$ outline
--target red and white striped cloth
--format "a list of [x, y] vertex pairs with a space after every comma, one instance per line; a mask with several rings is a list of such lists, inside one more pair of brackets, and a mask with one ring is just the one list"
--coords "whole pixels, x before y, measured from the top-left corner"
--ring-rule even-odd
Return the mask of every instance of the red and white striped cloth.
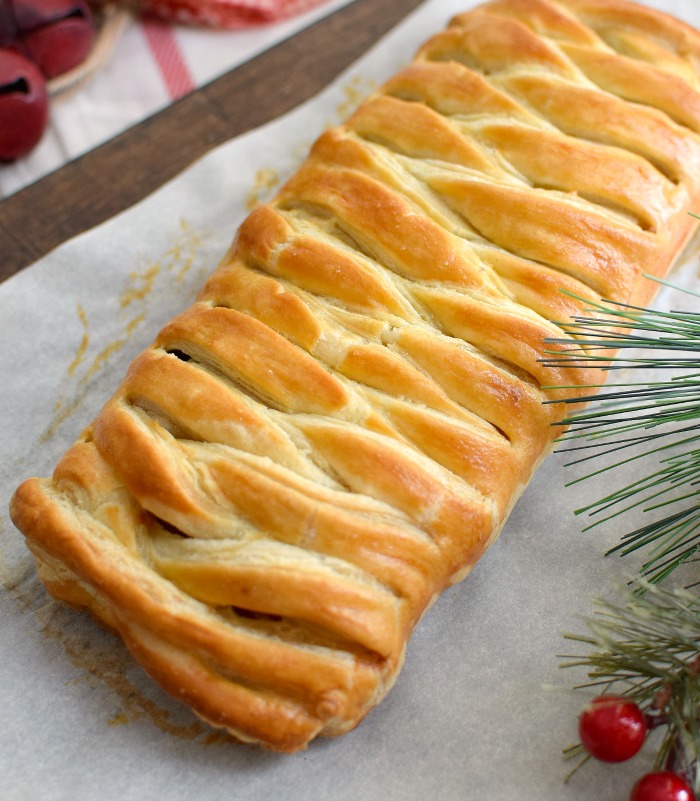
[[167, 25], [151, 21], [144, 21], [142, 25], [144, 36], [159, 70], [169, 97], [173, 100], [183, 96], [194, 89], [196, 85], [173, 30]]
[[[14, 163], [0, 165], [0, 198], [6, 197], [165, 107], [180, 97], [212, 80], [353, 0], [140, 0], [150, 16], [129, 20], [108, 63], [81, 90], [52, 100], [49, 126], [39, 146], [26, 157]], [[175, 17], [199, 22], [195, 26], [173, 22]]]

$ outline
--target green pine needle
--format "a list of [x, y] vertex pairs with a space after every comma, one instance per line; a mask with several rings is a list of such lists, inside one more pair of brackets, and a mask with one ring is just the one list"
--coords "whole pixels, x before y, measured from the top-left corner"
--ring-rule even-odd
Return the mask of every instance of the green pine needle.
[[[581, 351], [568, 355], [552, 349], [543, 363], [552, 366], [588, 366], [607, 371], [649, 369], [676, 372], [664, 380], [630, 382], [612, 386], [595, 386], [587, 397], [573, 396], [562, 402], [586, 407], [567, 416], [558, 424], [567, 429], [557, 441], [565, 445], [559, 450], [575, 455], [569, 465], [578, 465], [614, 455], [614, 460], [569, 481], [569, 486], [640, 460], [654, 465], [647, 475], [576, 511], [589, 516], [592, 521], [584, 530], [592, 529], [636, 508], [655, 516], [653, 521], [627, 534], [610, 552], [625, 555], [644, 550], [647, 554], [639, 574], [653, 584], [664, 580], [680, 565], [694, 558], [700, 548], [700, 314], [680, 311], [665, 312], [605, 301], [598, 303], [588, 302], [587, 313], [559, 326], [575, 339]], [[558, 345], [570, 345], [571, 339], [547, 340]]]

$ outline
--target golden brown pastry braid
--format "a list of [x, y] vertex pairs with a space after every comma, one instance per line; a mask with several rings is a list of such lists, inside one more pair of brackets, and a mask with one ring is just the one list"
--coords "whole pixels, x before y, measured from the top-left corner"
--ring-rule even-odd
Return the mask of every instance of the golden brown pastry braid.
[[446, 585], [464, 576], [498, 533], [513, 504], [551, 445], [557, 393], [541, 387], [598, 381], [574, 367], [552, 370], [541, 365], [545, 337], [563, 337], [556, 324], [586, 304], [573, 298], [647, 302], [653, 290], [642, 274], [665, 275], [692, 233], [700, 183], [700, 36], [666, 15], [619, 0], [497, 0], [458, 17], [345, 123], [321, 135], [308, 159], [271, 204], [256, 209], [243, 224], [233, 246], [192, 307], [162, 330], [151, 347], [137, 358], [116, 394], [60, 462], [51, 480], [30, 479], [18, 489], [11, 508], [52, 594], [91, 611], [117, 633], [154, 679], [207, 720], [245, 740], [288, 751], [304, 747], [316, 734], [339, 734], [355, 726], [390, 688], [399, 670], [408, 636], [425, 609]]

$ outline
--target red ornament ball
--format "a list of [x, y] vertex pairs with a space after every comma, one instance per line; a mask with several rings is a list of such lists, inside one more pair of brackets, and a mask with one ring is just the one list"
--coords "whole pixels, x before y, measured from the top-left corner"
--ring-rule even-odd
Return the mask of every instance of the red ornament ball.
[[584, 748], [594, 757], [605, 762], [615, 763], [624, 761], [635, 755], [643, 745], [647, 730], [644, 715], [638, 706], [628, 698], [616, 695], [603, 695], [592, 700], [583, 711], [579, 720], [579, 735]]
[[692, 789], [681, 777], [669, 771], [645, 774], [634, 786], [629, 801], [693, 801], [694, 797]]

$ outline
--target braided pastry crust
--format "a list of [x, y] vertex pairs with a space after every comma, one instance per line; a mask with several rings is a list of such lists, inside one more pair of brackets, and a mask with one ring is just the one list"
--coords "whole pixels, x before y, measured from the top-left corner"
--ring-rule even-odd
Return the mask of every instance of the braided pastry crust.
[[557, 324], [599, 298], [646, 304], [653, 290], [642, 274], [665, 275], [693, 232], [692, 210], [700, 193], [700, 35], [662, 13], [619, 0], [496, 0], [457, 17], [341, 126], [323, 133], [304, 164], [271, 204], [257, 208], [244, 222], [229, 252], [190, 309], [167, 325], [133, 364], [119, 389], [58, 465], [52, 479], [29, 479], [15, 493], [11, 512], [35, 556], [41, 577], [54, 596], [91, 611], [120, 636], [151, 676], [205, 719], [243, 739], [288, 752], [302, 748], [317, 734], [336, 735], [353, 728], [387, 691], [398, 673], [409, 633], [439, 592], [467, 573], [497, 534], [539, 462], [551, 448], [558, 393], [542, 386], [599, 383], [600, 378], [571, 365], [552, 369], [542, 365], [545, 338], [567, 338]]

